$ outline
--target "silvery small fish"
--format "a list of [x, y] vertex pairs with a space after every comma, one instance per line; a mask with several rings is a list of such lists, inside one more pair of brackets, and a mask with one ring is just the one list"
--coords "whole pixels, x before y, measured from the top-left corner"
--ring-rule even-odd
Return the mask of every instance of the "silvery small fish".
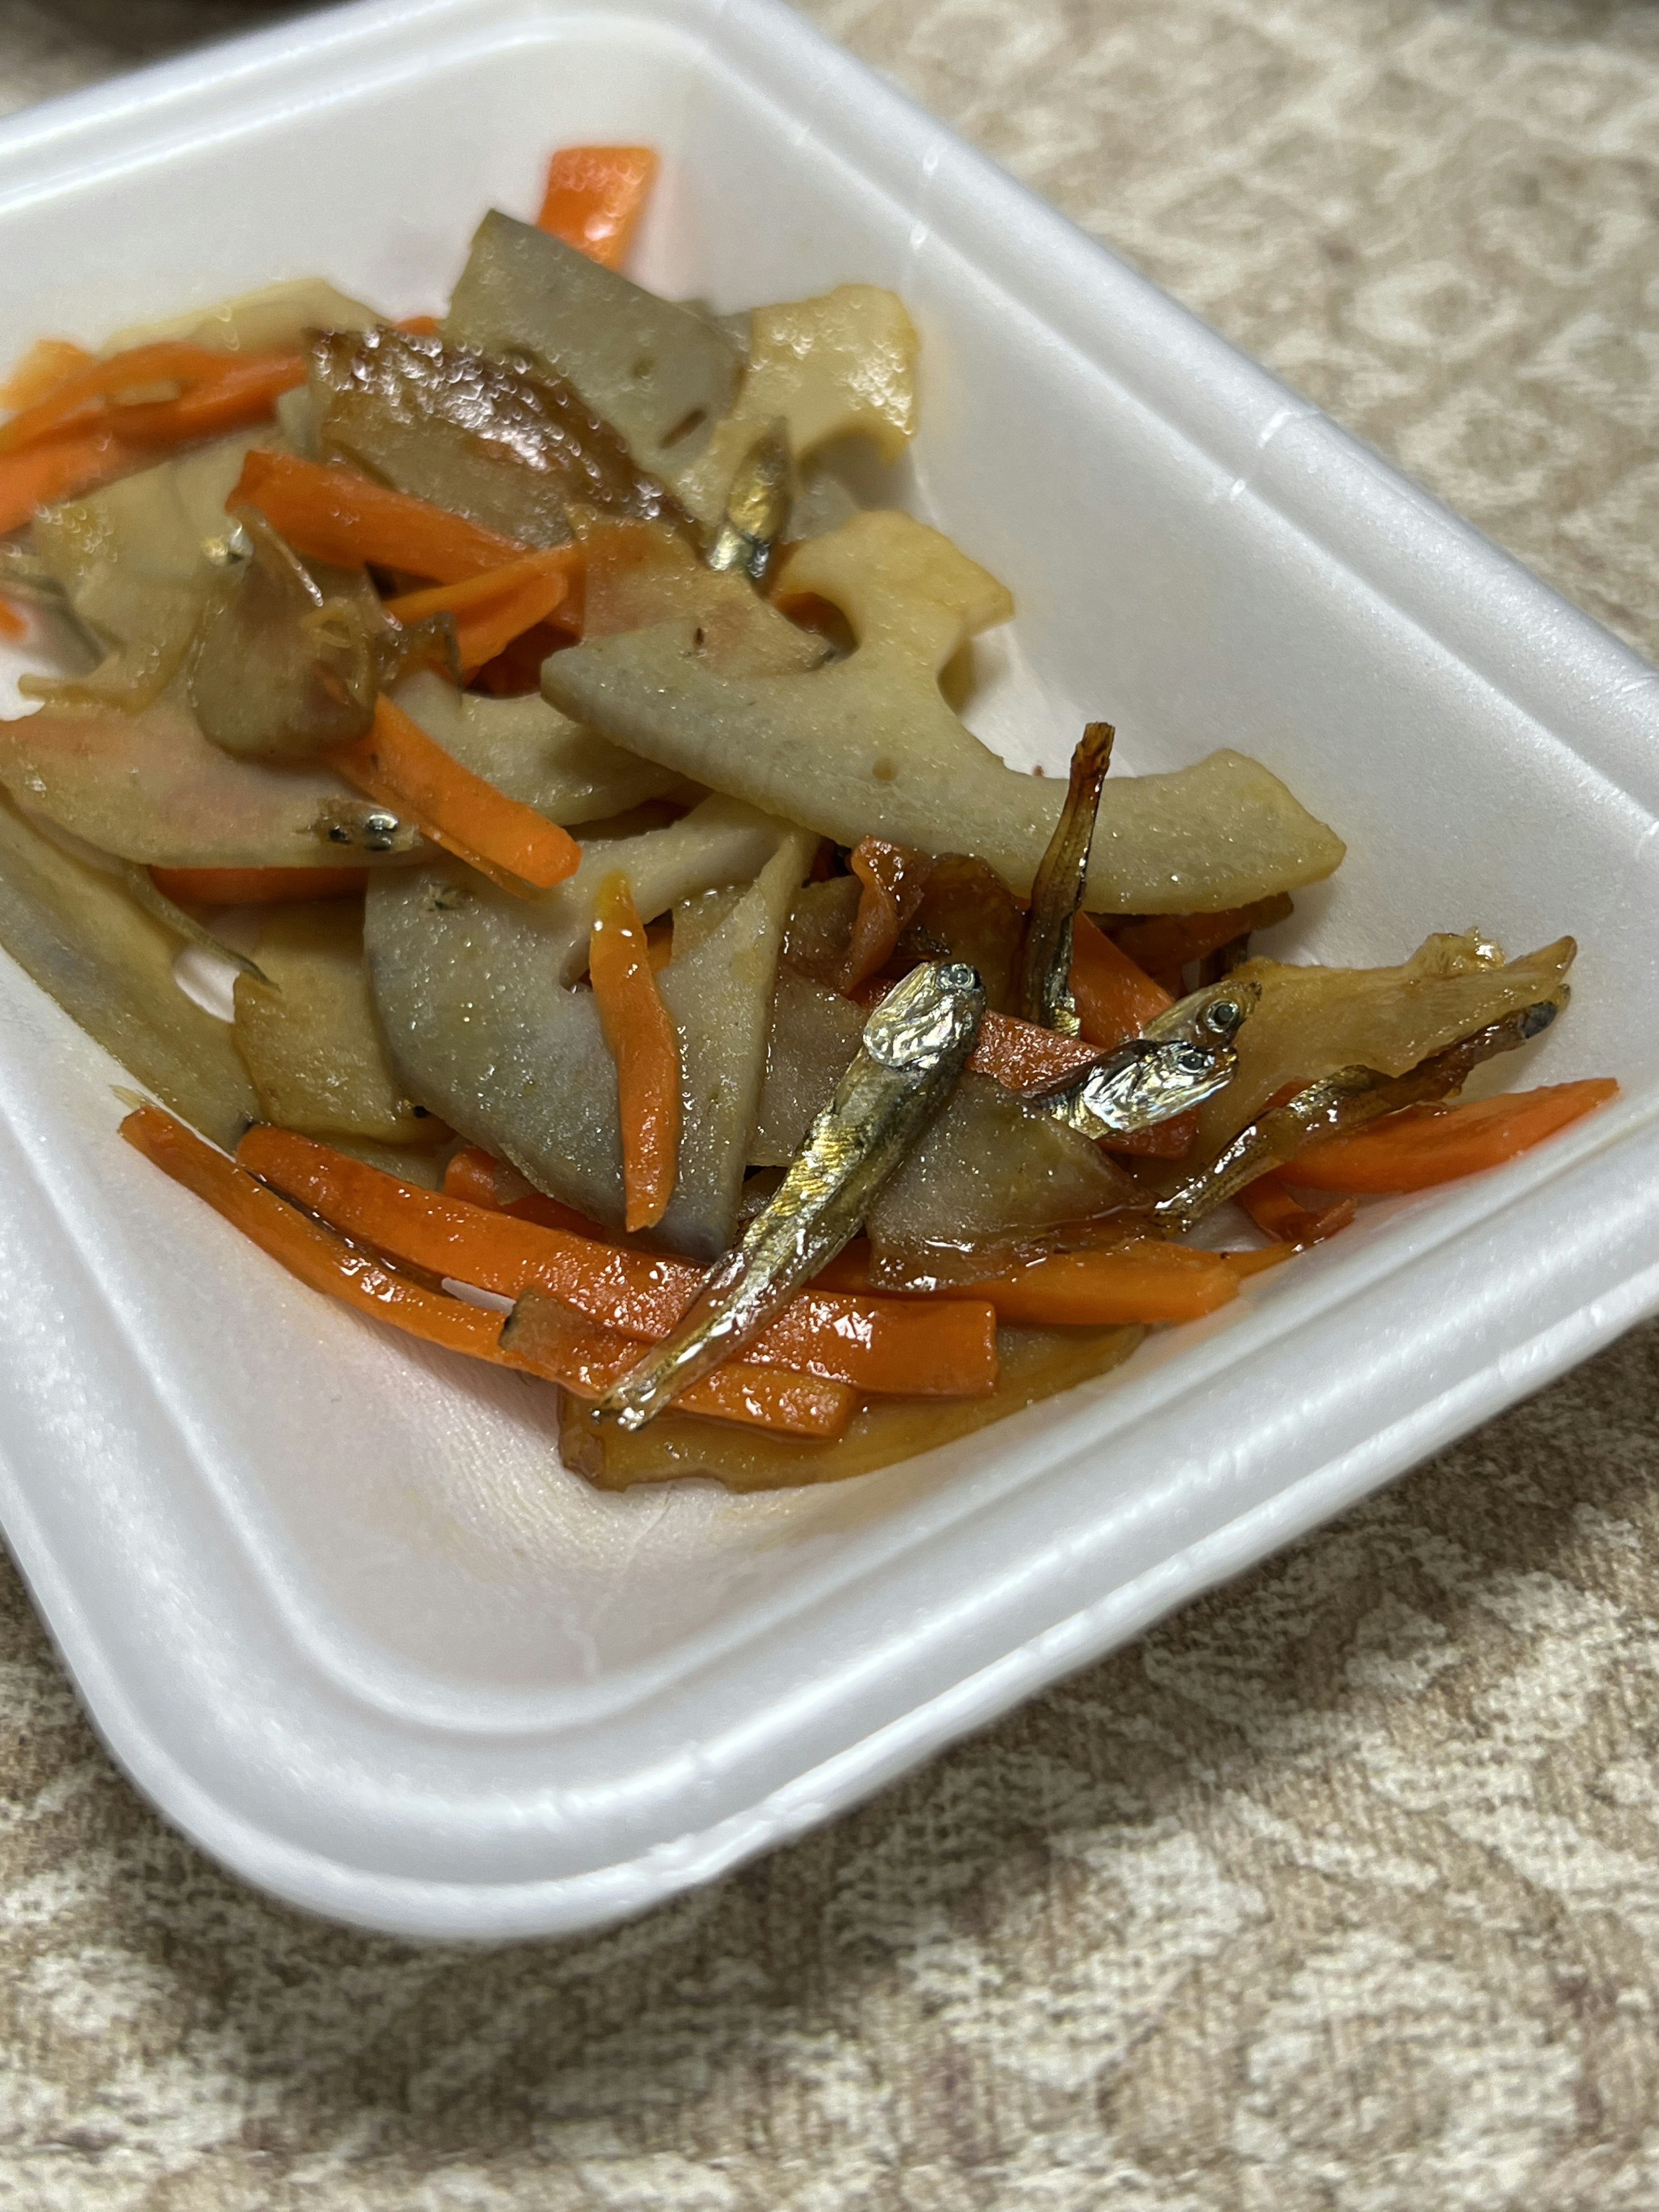
[[1260, 985], [1248, 981], [1234, 988], [1210, 986], [1171, 1006], [1138, 1038], [1129, 1041], [1057, 1090], [1028, 1100], [1028, 1103], [1093, 1140], [1128, 1134], [1160, 1124], [1205, 1102], [1231, 1081], [1237, 1065], [1231, 1041], [1260, 995]]
[[962, 962], [930, 962], [915, 968], [875, 1008], [865, 1027], [859, 1050], [769, 1202], [749, 1225], [738, 1244], [714, 1268], [678, 1325], [599, 1401], [598, 1411], [631, 1430], [643, 1426], [680, 1391], [719, 1364], [762, 1328], [859, 1232], [869, 1206], [954, 1089], [977, 1040], [985, 994], [978, 972]]
[[789, 511], [793, 488], [793, 463], [787, 435], [781, 422], [764, 432], [737, 469], [727, 498], [722, 525], [705, 558], [708, 568], [744, 574], [758, 586], [763, 586]]
[[1153, 1218], [1178, 1230], [1199, 1222], [1262, 1173], [1291, 1163], [1304, 1144], [1316, 1138], [1352, 1131], [1404, 1106], [1443, 1098], [1460, 1088], [1475, 1066], [1497, 1054], [1516, 1048], [1547, 1029], [1565, 1001], [1565, 987], [1560, 1001], [1544, 1001], [1516, 1012], [1432, 1055], [1401, 1077], [1389, 1077], [1364, 1066], [1349, 1067], [1315, 1083], [1242, 1130], [1211, 1164], [1188, 1178], [1152, 1207]]
[[1099, 801], [1110, 763], [1115, 731], [1109, 722], [1089, 723], [1073, 755], [1066, 800], [1035, 876], [1019, 979], [1018, 1012], [1026, 1020], [1067, 1036], [1078, 1036], [1080, 1025], [1070, 984], [1075, 917], [1083, 900]]

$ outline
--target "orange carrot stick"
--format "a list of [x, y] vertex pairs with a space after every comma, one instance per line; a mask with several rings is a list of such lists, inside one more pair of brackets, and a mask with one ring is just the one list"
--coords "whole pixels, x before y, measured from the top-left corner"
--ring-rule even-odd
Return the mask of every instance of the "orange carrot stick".
[[362, 867], [173, 868], [157, 866], [149, 871], [157, 890], [177, 903], [212, 906], [301, 902], [362, 896], [367, 888], [368, 871]]
[[278, 397], [305, 381], [307, 372], [304, 358], [295, 352], [245, 356], [220, 355], [220, 371], [190, 386], [175, 400], [110, 406], [106, 416], [110, 428], [121, 438], [148, 447], [181, 444], [222, 434], [255, 423], [270, 415]]
[[161, 341], [124, 351], [76, 368], [36, 400], [11, 415], [0, 428], [0, 452], [10, 452], [91, 426], [100, 427], [112, 401], [125, 392], [149, 393], [154, 387], [176, 384], [185, 388], [221, 374], [230, 356], [220, 351], [178, 341]]
[[1120, 1247], [1052, 1255], [1009, 1273], [936, 1294], [944, 1301], [961, 1295], [990, 1299], [1003, 1323], [1039, 1326], [1093, 1326], [1185, 1322], [1212, 1312], [1237, 1295], [1238, 1275], [1218, 1255], [1148, 1239]]
[[71, 340], [44, 337], [34, 342], [15, 364], [0, 388], [0, 408], [17, 411], [32, 406], [61, 385], [69, 375], [88, 366], [94, 356]]
[[582, 549], [575, 545], [530, 555], [495, 570], [459, 582], [402, 594], [386, 601], [386, 610], [400, 623], [415, 623], [442, 611], [453, 616], [463, 673], [469, 678], [527, 630], [550, 617], [569, 597], [571, 571], [580, 569]]
[[18, 529], [41, 508], [89, 491], [132, 469], [141, 458], [106, 431], [45, 443], [16, 452], [0, 453], [0, 534]]
[[227, 507], [246, 502], [258, 507], [296, 552], [308, 558], [348, 566], [370, 563], [451, 583], [485, 574], [526, 556], [532, 549], [432, 503], [392, 490], [349, 470], [256, 449], [250, 453]]
[[[295, 1209], [240, 1165], [225, 1158], [169, 1115], [149, 1105], [134, 1112], [121, 1124], [121, 1134], [162, 1170], [200, 1197], [265, 1252], [313, 1289], [431, 1343], [498, 1364], [548, 1376], [585, 1396], [595, 1395], [637, 1360], [639, 1342], [571, 1316], [581, 1335], [571, 1340], [568, 1373], [532, 1341], [529, 1357], [501, 1346], [501, 1316], [413, 1282]], [[708, 1376], [678, 1400], [680, 1408], [799, 1434], [833, 1437], [842, 1431], [857, 1401], [848, 1386], [810, 1376], [753, 1368]]]
[[0, 599], [0, 639], [16, 641], [27, 636], [30, 626], [25, 617], [8, 601]]
[[415, 1284], [305, 1215], [167, 1113], [152, 1105], [133, 1111], [120, 1125], [120, 1135], [175, 1181], [190, 1189], [301, 1280], [327, 1296], [446, 1348], [510, 1365], [497, 1345], [501, 1317]]
[[1228, 1250], [1215, 1255], [1243, 1279], [1277, 1266], [1293, 1256], [1297, 1247], [1285, 1243], [1274, 1243], [1253, 1250]]
[[443, 1195], [524, 1220], [603, 1243], [607, 1234], [599, 1224], [534, 1188], [517, 1170], [477, 1147], [467, 1147], [453, 1156], [446, 1167]]
[[1146, 1024], [1174, 1002], [1169, 994], [1085, 915], [1074, 918], [1071, 986], [1085, 1041], [1108, 1050], [1141, 1033]]
[[677, 1179], [682, 1114], [678, 1040], [652, 968], [645, 934], [627, 878], [619, 872], [607, 877], [599, 888], [590, 945], [590, 973], [598, 1012], [617, 1067], [627, 1229], [631, 1232], [657, 1225], [666, 1211]]
[[551, 156], [538, 226], [610, 270], [622, 267], [659, 170], [658, 155], [647, 147], [598, 145], [562, 148]]
[[1351, 1224], [1356, 1213], [1356, 1201], [1349, 1198], [1320, 1208], [1306, 1208], [1291, 1194], [1277, 1171], [1268, 1170], [1243, 1188], [1237, 1195], [1237, 1202], [1258, 1230], [1279, 1241], [1299, 1249], [1327, 1239]]
[[[680, 1410], [795, 1435], [834, 1438], [843, 1431], [858, 1403], [857, 1394], [845, 1383], [753, 1364], [726, 1364], [692, 1384], [673, 1401]], [[503, 1332], [512, 1357], [584, 1400], [596, 1400], [639, 1362], [646, 1342], [597, 1323], [545, 1292], [531, 1290], [522, 1298]]]
[[1017, 1091], [1043, 1088], [1083, 1070], [1101, 1056], [1096, 1048], [1082, 1040], [1068, 1037], [1014, 1017], [988, 1011], [982, 1020], [979, 1040], [967, 1066], [972, 1072], [990, 1076]]
[[359, 791], [388, 809], [413, 819], [423, 834], [509, 890], [549, 888], [572, 874], [580, 862], [580, 848], [564, 830], [520, 802], [511, 799], [453, 758], [413, 719], [383, 696], [377, 702], [373, 726], [363, 738], [327, 753], [328, 763]]
[[1612, 1079], [1595, 1079], [1479, 1100], [1411, 1106], [1351, 1135], [1332, 1137], [1309, 1146], [1282, 1171], [1289, 1181], [1309, 1188], [1382, 1194], [1415, 1191], [1483, 1170], [1517, 1156], [1616, 1095], [1619, 1086]]
[[[513, 1297], [539, 1287], [599, 1322], [640, 1338], [660, 1339], [673, 1328], [700, 1289], [704, 1272], [692, 1264], [534, 1224], [414, 1186], [308, 1138], [258, 1125], [244, 1136], [237, 1156], [246, 1168], [350, 1235], [433, 1273]], [[811, 1372], [866, 1390], [902, 1395], [982, 1395], [995, 1381], [994, 1312], [988, 1300], [969, 1292], [952, 1304], [812, 1291], [804, 1291], [739, 1356], [748, 1362]]]

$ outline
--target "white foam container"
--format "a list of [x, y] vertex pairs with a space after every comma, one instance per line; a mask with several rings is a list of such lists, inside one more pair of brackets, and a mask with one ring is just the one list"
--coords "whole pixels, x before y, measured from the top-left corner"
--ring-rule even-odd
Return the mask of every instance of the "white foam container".
[[167, 1817], [238, 1875], [319, 1913], [409, 1936], [496, 1937], [582, 1928], [640, 1909], [796, 1833], [1330, 1515], [1659, 1307], [1658, 911], [1659, 676], [1103, 251], [770, 0], [402, 0], [331, 13], [35, 110], [0, 125], [0, 360], [45, 331], [82, 336], [312, 270], [400, 313], [440, 306], [484, 207], [532, 211], [545, 149], [572, 138], [652, 141], [668, 165], [635, 267], [646, 282], [732, 307], [867, 278], [900, 289], [925, 335], [924, 432], [896, 490], [1012, 585], [1022, 609], [1012, 649], [992, 653], [982, 726], [1018, 759], [1059, 767], [1085, 713], [1116, 720], [1125, 767], [1174, 766], [1227, 742], [1261, 756], [1352, 846], [1337, 882], [1304, 898], [1284, 945], [1334, 961], [1397, 960], [1431, 927], [1482, 925], [1518, 951], [1571, 928], [1584, 943], [1573, 1008], [1534, 1054], [1526, 1081], [1616, 1073], [1623, 1100], [1513, 1167], [1429, 1197], [1375, 1207], [1353, 1233], [1251, 1285], [1225, 1315], [1150, 1343], [1124, 1372], [897, 1469], [821, 1491], [736, 1499], [707, 1484], [599, 1497], [556, 1466], [550, 1391], [398, 1340], [305, 1291], [115, 1139], [117, 1068], [18, 972], [0, 960], [0, 1507], [7, 1534], [92, 1717], [124, 1768]]

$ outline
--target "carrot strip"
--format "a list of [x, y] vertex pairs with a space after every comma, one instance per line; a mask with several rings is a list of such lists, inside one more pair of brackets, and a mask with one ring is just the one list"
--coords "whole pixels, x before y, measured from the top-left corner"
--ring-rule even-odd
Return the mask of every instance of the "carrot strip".
[[167, 867], [151, 866], [150, 878], [161, 894], [178, 903], [209, 906], [292, 902], [362, 896], [367, 890], [368, 870], [361, 867], [225, 868]]
[[659, 158], [653, 149], [641, 146], [596, 145], [563, 148], [551, 156], [537, 226], [608, 269], [621, 268], [659, 171]]
[[443, 327], [439, 318], [430, 313], [417, 313], [398, 319], [392, 326], [399, 331], [410, 335], [438, 335]]
[[499, 1349], [500, 1316], [415, 1284], [302, 1213], [161, 1109], [145, 1105], [127, 1116], [119, 1127], [121, 1136], [173, 1179], [197, 1194], [264, 1252], [313, 1289], [435, 1345], [504, 1364], [518, 1364]]
[[1017, 1091], [1043, 1088], [1082, 1071], [1101, 1057], [1093, 1045], [988, 1009], [982, 1020], [978, 1042], [967, 1065], [971, 1072], [990, 1076]]
[[179, 444], [216, 435], [257, 422], [270, 414], [277, 398], [305, 381], [307, 370], [303, 357], [295, 352], [258, 356], [218, 356], [222, 365], [216, 374], [201, 379], [172, 401], [110, 407], [106, 419], [118, 435], [143, 446]]
[[1103, 1140], [1105, 1149], [1115, 1153], [1169, 1160], [1185, 1158], [1196, 1136], [1199, 1125], [1199, 1109], [1192, 1108], [1166, 1121], [1131, 1134], [1114, 1135]]
[[399, 595], [385, 602], [387, 611], [400, 623], [415, 623], [442, 611], [453, 616], [463, 673], [469, 678], [527, 630], [549, 618], [570, 596], [570, 572], [580, 566], [581, 548], [574, 545], [530, 555], [483, 575]]
[[161, 341], [84, 363], [30, 404], [17, 410], [0, 428], [0, 452], [11, 452], [99, 422], [118, 393], [172, 384], [189, 386], [221, 374], [228, 357], [225, 353], [178, 341]]
[[1301, 1248], [1328, 1238], [1352, 1222], [1358, 1206], [1351, 1197], [1321, 1208], [1305, 1208], [1291, 1193], [1277, 1171], [1268, 1170], [1237, 1194], [1237, 1202], [1259, 1231], [1288, 1245]]
[[46, 337], [37, 340], [19, 360], [0, 388], [0, 407], [11, 411], [28, 409], [58, 388], [70, 375], [90, 364], [94, 356], [74, 342], [63, 339]]
[[1127, 925], [1115, 933], [1118, 949], [1140, 969], [1153, 975], [1179, 969], [1255, 931], [1268, 927], [1287, 918], [1293, 909], [1289, 895], [1279, 892], [1240, 908], [1211, 914], [1161, 916]]
[[[673, 1401], [680, 1410], [790, 1434], [832, 1438], [842, 1433], [859, 1402], [857, 1394], [845, 1383], [753, 1364], [724, 1364], [688, 1388]], [[532, 1289], [525, 1294], [502, 1333], [513, 1356], [533, 1371], [561, 1384], [575, 1397], [592, 1401], [638, 1364], [646, 1341], [598, 1323], [546, 1293]]]
[[22, 639], [28, 635], [29, 624], [25, 617], [8, 601], [0, 599], [0, 638], [15, 641]]
[[1619, 1086], [1612, 1079], [1596, 1079], [1474, 1101], [1413, 1105], [1350, 1135], [1324, 1139], [1306, 1147], [1283, 1171], [1289, 1181], [1310, 1188], [1380, 1194], [1408, 1192], [1425, 1188], [1498, 1165], [1522, 1153], [1615, 1096]]
[[[242, 1139], [238, 1158], [251, 1171], [352, 1236], [433, 1273], [513, 1297], [539, 1288], [606, 1326], [643, 1338], [661, 1338], [672, 1329], [698, 1292], [704, 1272], [690, 1263], [537, 1224], [416, 1187], [308, 1138], [258, 1125]], [[971, 1395], [990, 1389], [995, 1379], [994, 1312], [986, 1297], [950, 1303], [836, 1294], [815, 1289], [803, 1291], [740, 1355], [743, 1361], [811, 1372], [869, 1391], [909, 1395]]]
[[1176, 1322], [1199, 1318], [1231, 1300], [1237, 1293], [1238, 1275], [1216, 1255], [1148, 1239], [1127, 1246], [1053, 1255], [1004, 1275], [935, 1294], [945, 1302], [960, 1295], [990, 1299], [1004, 1325], [1079, 1326]]
[[247, 502], [258, 507], [295, 550], [306, 557], [346, 566], [372, 564], [451, 583], [485, 574], [525, 556], [532, 549], [434, 504], [390, 489], [347, 469], [256, 449], [249, 453], [228, 507]]
[[1070, 982], [1085, 1041], [1097, 1048], [1110, 1049], [1139, 1034], [1148, 1023], [1173, 1003], [1171, 997], [1083, 913], [1074, 918]]
[[851, 993], [888, 963], [902, 932], [916, 913], [936, 863], [933, 856], [873, 837], [866, 837], [854, 848], [848, 865], [860, 885], [860, 897], [847, 951], [834, 976], [834, 987], [843, 993]]
[[607, 1234], [599, 1224], [534, 1188], [517, 1170], [477, 1147], [468, 1147], [453, 1155], [445, 1169], [443, 1195], [520, 1219], [604, 1243]]
[[356, 788], [386, 808], [413, 818], [422, 833], [508, 890], [547, 889], [571, 875], [580, 863], [580, 849], [565, 830], [524, 804], [510, 799], [453, 758], [405, 713], [383, 696], [377, 702], [373, 726], [363, 738], [327, 753], [328, 762]]
[[0, 453], [0, 535], [20, 527], [42, 507], [85, 493], [133, 468], [138, 457], [106, 432], [44, 444], [21, 452]]
[[678, 1034], [661, 997], [628, 878], [619, 871], [607, 877], [599, 888], [590, 942], [590, 974], [597, 1010], [617, 1068], [627, 1230], [631, 1232], [655, 1226], [665, 1213], [677, 1181], [682, 1113]]
[[1275, 1267], [1294, 1256], [1297, 1248], [1291, 1244], [1277, 1242], [1253, 1250], [1231, 1250], [1215, 1255], [1242, 1279], [1245, 1279]]
[[[571, 1316], [580, 1335], [570, 1339], [568, 1363], [548, 1360], [544, 1346], [532, 1340], [524, 1350], [502, 1346], [501, 1316], [455, 1297], [424, 1288], [300, 1212], [239, 1164], [219, 1153], [170, 1115], [148, 1105], [130, 1115], [121, 1125], [121, 1135], [175, 1181], [190, 1189], [310, 1288], [443, 1348], [559, 1380], [578, 1395], [594, 1397], [637, 1360], [638, 1341]], [[755, 1368], [706, 1377], [677, 1401], [684, 1409], [797, 1434], [833, 1437], [843, 1431], [858, 1399], [848, 1386], [810, 1376]]]

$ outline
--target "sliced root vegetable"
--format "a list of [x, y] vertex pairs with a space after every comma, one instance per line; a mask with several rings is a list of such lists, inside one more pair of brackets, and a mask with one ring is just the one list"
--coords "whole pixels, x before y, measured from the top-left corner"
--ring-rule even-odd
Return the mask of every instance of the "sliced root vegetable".
[[452, 1156], [446, 1167], [441, 1187], [444, 1195], [521, 1220], [602, 1241], [605, 1233], [600, 1226], [572, 1208], [538, 1191], [508, 1164], [497, 1160], [480, 1147], [468, 1146]]
[[530, 547], [430, 502], [390, 489], [353, 471], [257, 449], [250, 453], [228, 507], [246, 502], [257, 506], [297, 553], [307, 558], [347, 566], [371, 564], [453, 584], [499, 569], [528, 554]]
[[1173, 1323], [1197, 1319], [1228, 1303], [1237, 1294], [1238, 1274], [1218, 1255], [1148, 1239], [1115, 1249], [1055, 1254], [1001, 1276], [966, 1286], [969, 1294], [991, 1299], [1001, 1322], [1042, 1326]]
[[132, 469], [139, 457], [107, 432], [94, 432], [0, 455], [0, 534], [18, 529], [41, 508], [94, 489]]
[[314, 1290], [433, 1344], [503, 1364], [519, 1365], [499, 1348], [500, 1316], [416, 1284], [302, 1213], [164, 1111], [147, 1105], [130, 1115], [121, 1124], [121, 1136], [176, 1182], [196, 1194], [268, 1255]]
[[[844, 1383], [757, 1365], [732, 1364], [715, 1369], [684, 1391], [675, 1402], [685, 1413], [800, 1437], [832, 1439], [842, 1434], [858, 1403], [856, 1393]], [[644, 1348], [642, 1340], [597, 1323], [550, 1294], [532, 1290], [522, 1295], [501, 1332], [503, 1346], [518, 1361], [586, 1401], [599, 1398], [636, 1364]]]
[[1245, 906], [1218, 913], [1155, 917], [1117, 929], [1114, 933], [1117, 949], [1149, 976], [1174, 972], [1259, 930], [1268, 928], [1290, 917], [1293, 903], [1287, 894], [1279, 893]]
[[362, 738], [327, 755], [328, 764], [368, 798], [416, 822], [422, 833], [508, 890], [550, 888], [575, 872], [581, 850], [565, 830], [519, 801], [512, 800], [453, 759], [408, 715], [383, 696], [377, 702], [373, 726]]
[[1079, 914], [1073, 925], [1071, 987], [1084, 1041], [1095, 1047], [1109, 1049], [1139, 1034], [1148, 1023], [1174, 1003], [1170, 995], [1085, 915]]
[[537, 228], [569, 245], [606, 269], [621, 269], [659, 172], [659, 158], [653, 149], [642, 146], [592, 145], [562, 148], [550, 157]]
[[590, 944], [590, 975], [602, 1025], [617, 1067], [627, 1231], [632, 1232], [655, 1226], [666, 1211], [677, 1180], [681, 1128], [681, 1073], [678, 1036], [659, 989], [646, 938], [626, 876], [618, 872], [599, 887]]
[[153, 866], [149, 871], [152, 881], [163, 896], [184, 905], [219, 906], [292, 902], [362, 896], [367, 888], [368, 870], [356, 867], [279, 868], [198, 868]]
[[[253, 1173], [352, 1236], [435, 1274], [515, 1298], [530, 1288], [541, 1289], [595, 1321], [636, 1338], [660, 1338], [674, 1327], [701, 1287], [704, 1273], [692, 1264], [602, 1243], [416, 1188], [337, 1151], [288, 1132], [260, 1126], [243, 1138], [238, 1159]], [[804, 1291], [744, 1350], [748, 1360], [816, 1374], [866, 1390], [927, 1395], [973, 1395], [989, 1389], [995, 1381], [994, 1314], [985, 1298], [932, 1304], [811, 1291]]]
[[462, 582], [399, 595], [386, 602], [387, 610], [400, 623], [413, 623], [445, 612], [453, 617], [463, 675], [470, 678], [531, 629], [546, 621], [570, 599], [572, 574], [581, 567], [581, 548], [573, 546], [532, 554]]
[[1351, 1224], [1356, 1214], [1356, 1202], [1352, 1197], [1320, 1208], [1307, 1208], [1294, 1197], [1278, 1172], [1270, 1170], [1237, 1193], [1237, 1201], [1259, 1231], [1283, 1243], [1299, 1249], [1327, 1239]]
[[1310, 1188], [1374, 1194], [1412, 1192], [1476, 1173], [1516, 1157], [1617, 1095], [1619, 1085], [1612, 1079], [1595, 1079], [1474, 1101], [1411, 1106], [1358, 1133], [1313, 1143], [1299, 1152], [1285, 1173], [1290, 1181]]

